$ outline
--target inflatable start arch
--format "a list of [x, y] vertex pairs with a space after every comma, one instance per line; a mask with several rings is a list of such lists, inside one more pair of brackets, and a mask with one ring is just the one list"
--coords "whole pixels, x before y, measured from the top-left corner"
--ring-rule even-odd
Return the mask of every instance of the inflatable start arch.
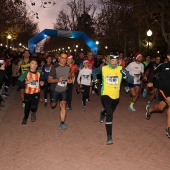
[[59, 37], [76, 38], [78, 38], [84, 41], [85, 45], [86, 43], [87, 45], [91, 50], [94, 56], [96, 56], [97, 55], [98, 47], [94, 41], [87, 36], [84, 32], [78, 31], [72, 31], [58, 30], [46, 29], [44, 30], [32, 38], [28, 41], [28, 46], [30, 53], [34, 53], [37, 42], [38, 43], [42, 40], [48, 36]]

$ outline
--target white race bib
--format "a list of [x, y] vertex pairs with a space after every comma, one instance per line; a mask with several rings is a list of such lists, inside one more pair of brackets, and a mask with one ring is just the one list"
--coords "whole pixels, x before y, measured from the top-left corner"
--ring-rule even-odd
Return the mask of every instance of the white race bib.
[[34, 80], [34, 81], [28, 84], [28, 87], [33, 88], [37, 88], [39, 84], [38, 80]]
[[67, 80], [63, 80], [60, 82], [58, 82], [58, 86], [62, 87], [66, 87], [67, 85]]
[[118, 76], [107, 76], [106, 78], [106, 82], [109, 84], [113, 84], [111, 85], [116, 84], [117, 85], [119, 83], [118, 78]]

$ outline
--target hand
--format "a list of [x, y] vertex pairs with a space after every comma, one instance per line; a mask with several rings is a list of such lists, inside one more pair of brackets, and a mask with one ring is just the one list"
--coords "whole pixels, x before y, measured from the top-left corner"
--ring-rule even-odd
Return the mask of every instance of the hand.
[[33, 78], [30, 78], [26, 83], [28, 84], [34, 81]]
[[3, 64], [0, 66], [0, 70], [5, 70], [5, 64]]
[[59, 77], [57, 80], [57, 82], [61, 82], [63, 79], [63, 77]]
[[100, 83], [96, 82], [94, 84], [94, 90], [97, 95], [99, 95], [99, 84]]
[[143, 81], [147, 81], [147, 77], [145, 75], [142, 79]]
[[124, 70], [119, 71], [122, 73], [123, 79], [126, 79], [127, 78], [126, 73], [126, 71]]

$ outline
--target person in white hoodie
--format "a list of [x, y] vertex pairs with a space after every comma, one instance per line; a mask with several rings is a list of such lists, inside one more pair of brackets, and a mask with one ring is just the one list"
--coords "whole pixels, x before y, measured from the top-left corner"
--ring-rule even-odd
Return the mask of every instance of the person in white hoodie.
[[92, 84], [92, 71], [89, 67], [89, 62], [88, 60], [84, 60], [83, 63], [83, 67], [79, 72], [78, 76], [77, 81], [80, 86], [82, 94], [82, 110], [85, 111], [86, 109], [86, 99], [90, 98], [89, 97], [90, 87]]

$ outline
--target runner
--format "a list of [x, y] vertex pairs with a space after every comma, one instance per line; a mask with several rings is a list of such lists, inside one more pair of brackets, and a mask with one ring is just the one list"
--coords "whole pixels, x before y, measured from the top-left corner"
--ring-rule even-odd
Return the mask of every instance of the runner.
[[[23, 53], [23, 57], [22, 60], [20, 60], [18, 64], [17, 75], [21, 75], [22, 74], [26, 71], [29, 70], [29, 63], [28, 65], [30, 55], [29, 50], [25, 50]], [[24, 96], [24, 88], [26, 87], [22, 86], [19, 86], [20, 90], [20, 94], [22, 101], [22, 106], [25, 107]]]
[[106, 144], [108, 145], [113, 144], [112, 135], [112, 130], [113, 112], [114, 112], [119, 101], [120, 89], [121, 82], [122, 78], [122, 73], [123, 75], [123, 76], [129, 83], [133, 83], [133, 79], [132, 78], [125, 69], [118, 65], [118, 59], [119, 55], [116, 53], [112, 53], [110, 56], [109, 62], [108, 65], [94, 69], [92, 73], [93, 75], [93, 79], [95, 83], [95, 87], [95, 88], [99, 87], [96, 85], [97, 82], [98, 84], [97, 78], [97, 74], [100, 73], [102, 74], [102, 78], [103, 82], [101, 90], [101, 99], [105, 109], [105, 113], [102, 114], [104, 115], [100, 115], [100, 122], [103, 122], [106, 115], [106, 124], [107, 140]]
[[78, 75], [77, 81], [80, 86], [82, 94], [82, 110], [85, 111], [86, 109], [86, 100], [90, 98], [89, 97], [90, 88], [92, 84], [91, 75], [92, 77], [92, 71], [89, 67], [89, 62], [87, 59], [83, 61], [83, 69], [81, 69]]
[[134, 81], [134, 83], [132, 84], [128, 84], [128, 85], [130, 89], [131, 96], [132, 98], [130, 104], [128, 108], [131, 111], [136, 111], [134, 107], [134, 105], [138, 98], [141, 86], [141, 82], [140, 81], [141, 75], [144, 76], [144, 65], [141, 63], [142, 59], [142, 55], [140, 53], [136, 53], [134, 56], [134, 60], [136, 61], [130, 63], [126, 68], [127, 71], [129, 71], [129, 74], [133, 77]]
[[167, 56], [168, 62], [160, 65], [155, 69], [153, 73], [150, 77], [149, 80], [148, 87], [153, 87], [154, 75], [157, 75], [155, 74], [159, 73], [159, 89], [158, 94], [160, 102], [159, 103], [155, 105], [150, 107], [151, 106], [147, 105], [146, 110], [146, 118], [148, 121], [151, 117], [151, 114], [155, 112], [160, 111], [162, 112], [165, 108], [167, 105], [167, 117], [166, 130], [166, 134], [170, 139], [170, 52], [167, 52]]
[[[158, 73], [156, 74], [155, 75], [153, 81], [153, 86], [150, 88], [148, 88], [148, 92], [150, 96], [149, 98], [149, 102], [148, 100], [147, 105], [151, 105], [151, 102], [156, 98], [157, 98], [158, 91], [159, 85], [159, 78], [158, 74], [160, 74]], [[150, 63], [148, 66], [149, 68], [149, 75], [148, 77], [152, 74], [155, 69], [161, 64], [161, 58], [160, 56], [156, 56], [155, 61]]]
[[25, 105], [24, 114], [25, 114], [23, 119], [22, 124], [25, 125], [27, 124], [27, 120], [29, 116], [30, 111], [31, 113], [31, 122], [35, 122], [36, 120], [36, 114], [38, 107], [40, 95], [40, 86], [43, 86], [44, 84], [45, 83], [41, 80], [44, 80], [40, 77], [40, 73], [41, 72], [37, 71], [38, 64], [38, 60], [35, 58], [31, 58], [29, 62], [30, 69], [24, 72], [18, 79], [18, 84], [25, 88], [24, 98], [25, 100]]
[[51, 69], [53, 65], [52, 63], [51, 65], [52, 59], [52, 57], [51, 56], [47, 56], [46, 60], [46, 64], [43, 66], [42, 70], [42, 74], [44, 78], [44, 85], [43, 89], [44, 93], [44, 106], [48, 105], [47, 104], [47, 95], [50, 88], [50, 84], [48, 82], [48, 77]]
[[67, 92], [67, 81], [69, 77], [70, 69], [70, 67], [66, 65], [67, 59], [67, 54], [63, 52], [59, 55], [59, 62], [52, 67], [48, 77], [48, 83], [51, 83], [50, 88], [51, 107], [53, 110], [57, 105], [57, 103], [59, 99], [60, 111], [60, 117], [61, 121], [59, 127], [59, 129], [67, 129], [67, 126], [65, 122], [66, 116], [66, 110]]
[[75, 61], [72, 55], [68, 54], [68, 58], [67, 63], [70, 68], [71, 68], [71, 72], [70, 76], [68, 80], [67, 91], [67, 110], [72, 110], [72, 105], [71, 107], [72, 99], [72, 93], [75, 80], [76, 74], [77, 76], [78, 68], [77, 64], [75, 64]]

